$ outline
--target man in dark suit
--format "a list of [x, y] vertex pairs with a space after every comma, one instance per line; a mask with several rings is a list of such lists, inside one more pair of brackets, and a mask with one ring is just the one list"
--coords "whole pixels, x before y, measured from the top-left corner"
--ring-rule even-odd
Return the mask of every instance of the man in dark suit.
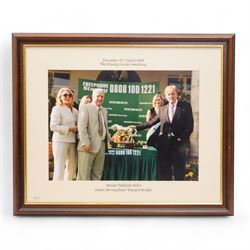
[[174, 180], [184, 180], [185, 174], [185, 165], [190, 146], [189, 138], [193, 130], [193, 118], [192, 109], [190, 103], [183, 101], [178, 101], [178, 92], [176, 86], [172, 85], [171, 86], [167, 86], [164, 92], [165, 96], [168, 100], [168, 104], [164, 106], [160, 109], [159, 114], [155, 118], [150, 121], [136, 126], [136, 130], [142, 130], [151, 127], [156, 124], [160, 122], [160, 125], [157, 131], [158, 135], [156, 145], [158, 152], [158, 180], [172, 180], [172, 176], [174, 176]]

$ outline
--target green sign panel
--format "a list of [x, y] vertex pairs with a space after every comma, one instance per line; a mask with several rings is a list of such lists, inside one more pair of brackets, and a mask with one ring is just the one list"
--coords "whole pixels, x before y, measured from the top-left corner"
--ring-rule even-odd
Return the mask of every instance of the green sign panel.
[[[108, 126], [110, 127], [115, 124], [117, 124], [126, 127], [130, 125], [134, 125], [139, 124], [146, 121], [146, 116], [147, 110], [152, 107], [152, 102], [153, 96], [159, 92], [159, 82], [151, 82], [147, 83], [137, 82], [119, 82], [97, 81], [90, 80], [84, 79], [79, 79], [78, 90], [78, 98], [79, 102], [84, 95], [92, 95], [92, 89], [99, 88], [104, 89], [105, 93], [105, 101], [103, 106], [108, 110]], [[142, 131], [137, 134], [137, 139], [140, 141], [146, 141], [146, 131]]]

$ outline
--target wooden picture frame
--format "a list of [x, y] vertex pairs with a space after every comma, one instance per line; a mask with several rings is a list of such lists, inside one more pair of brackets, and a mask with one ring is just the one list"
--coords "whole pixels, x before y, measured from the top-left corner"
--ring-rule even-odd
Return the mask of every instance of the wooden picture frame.
[[[12, 35], [13, 85], [13, 161], [14, 215], [234, 215], [233, 201], [234, 159], [234, 69], [235, 35], [231, 34], [31, 34], [20, 33]], [[48, 131], [47, 80], [49, 70], [101, 70], [169, 71], [184, 70], [199, 72], [200, 89], [196, 92], [199, 96], [199, 134], [198, 143], [200, 164], [199, 169], [199, 180], [195, 182], [142, 181], [125, 180], [90, 182], [52, 182], [45, 178], [47, 172], [48, 152], [47, 145]], [[112, 60], [126, 60], [126, 64], [111, 64]], [[114, 189], [108, 189], [107, 183], [114, 184]], [[133, 185], [135, 194], [127, 189]], [[107, 59], [110, 64], [103, 64], [103, 58]], [[126, 189], [118, 189], [119, 185]], [[134, 59], [139, 61], [135, 64]]]

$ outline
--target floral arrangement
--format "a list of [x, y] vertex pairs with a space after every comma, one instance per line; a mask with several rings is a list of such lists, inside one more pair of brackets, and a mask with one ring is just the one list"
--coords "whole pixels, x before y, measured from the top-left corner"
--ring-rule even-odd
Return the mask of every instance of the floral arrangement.
[[122, 144], [126, 144], [133, 145], [135, 144], [135, 141], [134, 136], [135, 136], [137, 132], [136, 130], [131, 128], [125, 127], [115, 124], [111, 126], [112, 131], [113, 130], [116, 131], [112, 137], [112, 141], [117, 144], [118, 144], [118, 146]]
[[187, 162], [185, 168], [185, 180], [198, 181], [198, 174], [199, 176], [198, 168], [199, 164], [198, 160], [191, 160]]

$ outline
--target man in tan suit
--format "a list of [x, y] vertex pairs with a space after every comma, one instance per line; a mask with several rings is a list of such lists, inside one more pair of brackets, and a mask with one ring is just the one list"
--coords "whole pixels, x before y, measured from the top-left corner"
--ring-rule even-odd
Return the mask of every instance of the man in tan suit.
[[78, 120], [78, 131], [79, 135], [78, 152], [78, 173], [77, 180], [101, 180], [104, 166], [105, 154], [105, 148], [107, 144], [108, 127], [107, 126], [107, 110], [101, 106], [104, 102], [105, 94], [104, 90], [100, 89], [94, 89], [92, 96], [93, 102], [89, 104], [84, 105], [81, 109], [79, 113]]

